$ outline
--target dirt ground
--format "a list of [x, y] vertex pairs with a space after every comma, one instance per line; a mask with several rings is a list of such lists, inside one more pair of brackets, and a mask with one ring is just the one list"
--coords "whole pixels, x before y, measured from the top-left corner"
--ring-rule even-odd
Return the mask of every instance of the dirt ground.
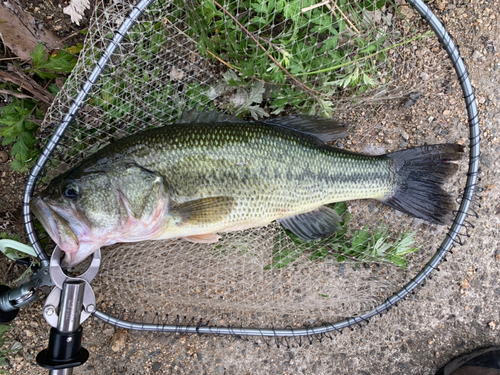
[[[118, 329], [91, 318], [84, 325], [84, 345], [90, 352], [89, 362], [74, 370], [75, 374], [299, 374], [432, 374], [454, 357], [481, 347], [500, 344], [500, 248], [499, 244], [500, 202], [500, 186], [498, 179], [500, 142], [500, 0], [436, 0], [428, 2], [454, 38], [467, 65], [477, 98], [482, 136], [480, 167], [481, 186], [484, 190], [480, 196], [481, 206], [463, 246], [456, 247], [454, 252], [420, 291], [383, 316], [375, 318], [369, 324], [311, 343], [304, 338], [300, 347], [294, 339], [280, 345], [257, 338], [248, 339], [204, 336], [142, 334]], [[43, 374], [47, 372], [35, 364], [36, 354], [47, 345], [48, 327], [41, 314], [42, 301], [38, 300], [28, 308], [23, 308], [6, 336], [8, 345], [16, 344], [21, 349], [8, 357], [9, 365], [3, 368], [13, 374]], [[24, 175], [12, 171], [6, 162], [0, 165], [1, 190], [0, 205], [0, 232], [24, 236], [21, 214], [21, 198], [24, 187]], [[42, 18], [45, 24], [62, 38], [75, 33], [76, 28], [58, 29], [64, 16], [68, 25], [70, 18], [62, 14], [57, 2], [25, 2], [25, 9]], [[21, 273], [21, 267], [1, 264], [2, 282], [13, 279]], [[433, 111], [441, 115], [457, 106], [443, 100], [437, 102]], [[428, 114], [414, 113], [407, 107], [405, 120], [410, 122]], [[457, 124], [456, 140], [468, 137]], [[452, 117], [463, 118], [463, 113], [452, 113]]]

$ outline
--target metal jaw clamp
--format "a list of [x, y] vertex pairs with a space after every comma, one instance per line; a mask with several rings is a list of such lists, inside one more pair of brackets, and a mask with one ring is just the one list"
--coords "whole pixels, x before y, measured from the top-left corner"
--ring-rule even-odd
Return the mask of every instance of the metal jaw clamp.
[[49, 270], [51, 279], [56, 286], [49, 295], [44, 305], [43, 314], [46, 320], [52, 327], [57, 328], [59, 317], [57, 310], [60, 303], [63, 286], [65, 282], [83, 281], [84, 285], [83, 305], [83, 309], [81, 313], [80, 324], [84, 322], [96, 309], [95, 295], [90, 285], [90, 283], [98, 273], [101, 259], [100, 249], [93, 254], [93, 259], [88, 269], [81, 275], [77, 277], [70, 277], [65, 274], [61, 267], [61, 252], [60, 247], [56, 246], [50, 260]]
[[51, 370], [51, 374], [72, 374], [72, 368], [81, 365], [88, 359], [89, 353], [85, 348], [81, 347], [82, 331], [81, 325], [96, 309], [95, 296], [90, 284], [98, 271], [101, 259], [100, 250], [96, 251], [89, 267], [86, 272], [77, 277], [66, 276], [61, 267], [61, 250], [56, 246], [51, 258], [49, 268], [51, 280], [56, 286], [49, 295], [44, 305], [43, 314], [46, 320], [52, 327], [50, 335], [48, 348], [41, 351], [36, 358], [39, 365]]

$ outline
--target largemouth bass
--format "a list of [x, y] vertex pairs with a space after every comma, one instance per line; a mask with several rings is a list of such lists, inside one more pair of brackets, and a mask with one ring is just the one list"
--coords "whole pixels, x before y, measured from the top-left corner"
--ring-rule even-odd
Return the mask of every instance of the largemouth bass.
[[345, 129], [334, 121], [309, 117], [291, 116], [259, 122], [247, 123], [226, 118], [216, 123], [201, 122], [176, 124], [145, 131], [116, 141], [53, 180], [43, 192], [31, 200], [30, 207], [51, 237], [65, 253], [64, 265], [74, 266], [101, 247], [119, 242], [131, 242], [155, 239], [183, 238], [195, 242], [216, 242], [219, 238], [217, 233], [241, 230], [266, 225], [275, 220], [305, 240], [314, 240], [328, 236], [336, 230], [341, 219], [335, 211], [324, 206], [329, 203], [359, 199], [376, 199], [398, 210], [433, 223], [444, 224], [449, 221], [453, 206], [452, 198], [441, 187], [442, 182], [457, 170], [457, 165], [449, 162], [461, 158], [463, 147], [455, 144], [428, 145], [378, 156], [353, 153], [327, 145], [324, 141], [345, 135]]

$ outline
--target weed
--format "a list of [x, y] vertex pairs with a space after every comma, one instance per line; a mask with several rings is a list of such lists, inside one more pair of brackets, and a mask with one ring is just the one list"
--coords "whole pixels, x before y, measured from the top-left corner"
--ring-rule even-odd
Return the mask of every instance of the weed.
[[[364, 12], [382, 8], [387, 4], [386, 0], [357, 2], [346, 0], [337, 0], [335, 5], [339, 11], [333, 12], [326, 6], [317, 6], [314, 0], [261, 0], [223, 1], [221, 7], [211, 0], [200, 0], [191, 13], [192, 37], [199, 41], [199, 50], [207, 56], [217, 56], [239, 73], [241, 85], [247, 86], [256, 77], [267, 82], [288, 87], [273, 94], [270, 103], [274, 115], [282, 112], [286, 106], [303, 109], [302, 113], [332, 116], [332, 104], [328, 98], [341, 89], [352, 88], [348, 94], [361, 93], [381, 83], [376, 64], [381, 61], [388, 62], [383, 46], [387, 39], [387, 35], [369, 22]], [[289, 85], [290, 78], [303, 76], [300, 85]], [[332, 65], [339, 67], [325, 71], [321, 70]], [[345, 14], [351, 21], [346, 22]], [[227, 14], [239, 16], [233, 18]]]
[[[35, 100], [31, 99], [20, 99], [13, 97], [12, 102], [8, 105], [0, 108], [0, 135], [3, 139], [2, 144], [4, 146], [12, 144], [12, 152], [13, 160], [10, 166], [17, 171], [24, 171], [29, 163], [38, 155], [38, 151], [34, 148], [36, 141], [34, 134], [37, 129], [37, 124], [31, 120], [38, 118], [42, 118], [42, 115]], [[0, 87], [4, 88], [11, 85], [3, 84]], [[12, 87], [7, 87], [12, 90]]]
[[[298, 257], [306, 252], [310, 253], [310, 260], [322, 260], [332, 256], [339, 262], [350, 260], [359, 263], [369, 262], [390, 263], [402, 268], [407, 268], [407, 263], [403, 256], [418, 251], [418, 247], [413, 247], [416, 232], [406, 232], [400, 235], [394, 240], [394, 235], [390, 232], [388, 227], [382, 224], [372, 232], [368, 227], [355, 231], [351, 237], [348, 236], [348, 224], [350, 216], [345, 202], [340, 202], [333, 207], [343, 219], [340, 230], [326, 240], [319, 240], [312, 244], [301, 239], [290, 231], [282, 232], [277, 236], [273, 262], [264, 269], [280, 269], [295, 261]], [[289, 250], [280, 251], [280, 243], [285, 240], [284, 235], [293, 241], [295, 246]]]
[[[2, 143], [3, 146], [12, 145], [12, 152], [13, 160], [10, 166], [17, 171], [25, 171], [32, 163], [38, 155], [38, 150], [35, 148], [36, 142], [35, 134], [38, 128], [37, 122], [43, 119], [43, 115], [40, 104], [35, 98], [20, 98], [13, 96], [11, 102], [7, 105], [0, 108], [0, 138], [3, 138]], [[59, 50], [56, 54], [52, 55], [46, 53], [41, 42], [31, 55], [32, 59], [32, 67], [24, 71], [23, 73], [37, 75], [40, 79], [50, 81], [60, 76], [69, 74], [76, 63], [76, 55], [64, 50]], [[9, 90], [15, 93], [19, 93], [20, 89], [18, 85], [11, 83], [0, 84], [0, 88]], [[52, 84], [49, 87], [49, 91], [53, 94], [57, 93], [58, 89], [56, 85]], [[76, 52], [80, 50], [81, 46], [67, 48], [72, 52]]]
[[75, 66], [77, 59], [76, 54], [80, 52], [83, 46], [79, 45], [67, 48], [67, 50], [62, 49], [57, 51], [54, 55], [47, 54], [42, 43], [39, 43], [34, 52], [30, 54], [32, 58], [32, 68], [26, 70], [26, 73], [30, 73], [38, 75], [41, 79], [48, 80], [54, 79], [59, 76], [69, 74]]

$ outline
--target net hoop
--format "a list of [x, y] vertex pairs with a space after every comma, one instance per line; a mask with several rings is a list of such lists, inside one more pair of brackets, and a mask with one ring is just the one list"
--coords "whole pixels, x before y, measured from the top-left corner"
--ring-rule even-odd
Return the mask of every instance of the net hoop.
[[[465, 226], [467, 216], [476, 216], [469, 213], [471, 207], [478, 178], [480, 146], [479, 118], [473, 88], [469, 79], [466, 67], [450, 35], [429, 8], [420, 0], [406, 0], [416, 10], [432, 29], [451, 60], [461, 87], [466, 107], [469, 127], [469, 160], [466, 184], [454, 219], [443, 241], [432, 258], [415, 277], [384, 302], [369, 312], [333, 323], [325, 323], [321, 326], [298, 329], [275, 329], [232, 327], [222, 327], [193, 325], [152, 324], [122, 320], [100, 311], [95, 311], [94, 316], [107, 323], [130, 330], [200, 334], [282, 337], [315, 336], [341, 330], [368, 321], [374, 316], [383, 314], [421, 286], [442, 261], [453, 246], [462, 244], [461, 229]], [[37, 182], [49, 158], [80, 109], [125, 36], [139, 18], [154, 0], [141, 0], [133, 9], [123, 22], [72, 103], [69, 109], [61, 121], [30, 172], [23, 197], [23, 217], [29, 240], [41, 261], [48, 261], [49, 257], [40, 243], [36, 232], [32, 215], [29, 208], [29, 202], [33, 194]]]

